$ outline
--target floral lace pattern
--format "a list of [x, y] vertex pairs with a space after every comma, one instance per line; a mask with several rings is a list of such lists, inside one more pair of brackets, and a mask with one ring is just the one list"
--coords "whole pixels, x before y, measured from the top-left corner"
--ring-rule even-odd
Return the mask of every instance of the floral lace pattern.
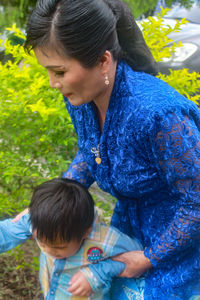
[[63, 178], [75, 179], [76, 180], [87, 187], [89, 187], [94, 181], [94, 180], [89, 171], [87, 167], [87, 163], [84, 160], [82, 155], [79, 150], [78, 152], [72, 163], [67, 171], [63, 173]]
[[[173, 221], [162, 235], [157, 243], [152, 246], [148, 254], [152, 261], [155, 265], [166, 256], [169, 257], [174, 255], [174, 251], [183, 251], [185, 247], [188, 248], [195, 244], [200, 232], [200, 207], [199, 203], [200, 199], [200, 133], [197, 129], [196, 125], [186, 116], [181, 123], [173, 113], [170, 119], [172, 123], [164, 124], [162, 131], [158, 132], [155, 141], [154, 154], [160, 166], [162, 172], [171, 187], [171, 193], [178, 194], [180, 195], [180, 207], [176, 212]], [[157, 248], [161, 254], [157, 256]]]
[[[159, 120], [161, 126], [155, 125], [160, 129], [155, 136], [155, 141], [152, 145], [153, 155], [160, 171], [161, 176], [166, 180], [170, 188], [170, 196], [175, 198], [177, 202], [174, 206], [177, 207], [171, 220], [165, 230], [160, 235], [152, 245], [146, 248], [145, 254], [151, 261], [154, 266], [159, 267], [154, 270], [155, 276], [159, 281], [162, 280], [162, 288], [167, 294], [171, 294], [171, 299], [189, 299], [189, 296], [195, 293], [200, 295], [200, 242], [199, 244], [200, 236], [200, 133], [194, 121], [187, 116], [177, 117], [176, 113], [171, 113]], [[177, 266], [174, 270], [170, 269], [171, 262]], [[192, 283], [192, 278], [197, 278], [197, 284]], [[181, 292], [180, 287], [187, 286], [187, 289], [183, 288]], [[167, 297], [162, 291], [161, 297]], [[158, 295], [155, 293], [154, 298], [157, 299]], [[157, 273], [159, 269], [164, 273]], [[194, 254], [196, 251], [196, 259]], [[177, 273], [174, 275], [175, 269]], [[150, 295], [148, 299], [152, 299]], [[174, 208], [170, 206], [169, 209]]]
[[[139, 239], [145, 247], [145, 254], [151, 261], [154, 267], [146, 276], [144, 299], [188, 300], [192, 295], [200, 295], [200, 181], [200, 114], [196, 105], [183, 97], [165, 83], [154, 77], [143, 73], [135, 72], [124, 62], [119, 62], [118, 65], [115, 83], [111, 97], [102, 133], [99, 126], [96, 108], [93, 102], [76, 107], [72, 106], [65, 97], [66, 104], [79, 138], [78, 143], [80, 151], [70, 167], [66, 174], [84, 183], [87, 187], [95, 180], [102, 189], [110, 193], [118, 199], [112, 219], [112, 224], [124, 232]], [[101, 164], [97, 164], [91, 149], [100, 145]]]

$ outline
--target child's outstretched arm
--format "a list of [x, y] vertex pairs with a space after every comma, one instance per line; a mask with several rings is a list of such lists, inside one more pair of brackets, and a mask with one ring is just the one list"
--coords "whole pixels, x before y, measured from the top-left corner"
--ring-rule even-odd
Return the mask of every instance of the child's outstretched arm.
[[7, 219], [3, 221], [0, 221], [0, 253], [6, 252], [7, 251], [13, 248], [22, 243], [31, 237], [32, 233], [31, 231], [31, 227], [29, 219], [29, 214], [26, 214], [18, 221], [14, 223], [13, 224], [12, 219]]

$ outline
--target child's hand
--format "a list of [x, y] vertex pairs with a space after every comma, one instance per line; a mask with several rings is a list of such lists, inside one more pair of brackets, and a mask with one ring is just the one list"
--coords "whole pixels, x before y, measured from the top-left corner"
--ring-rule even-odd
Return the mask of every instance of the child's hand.
[[83, 274], [79, 271], [74, 275], [70, 281], [70, 288], [68, 289], [68, 293], [69, 292], [76, 296], [84, 296], [89, 297], [92, 292], [92, 289], [89, 283]]

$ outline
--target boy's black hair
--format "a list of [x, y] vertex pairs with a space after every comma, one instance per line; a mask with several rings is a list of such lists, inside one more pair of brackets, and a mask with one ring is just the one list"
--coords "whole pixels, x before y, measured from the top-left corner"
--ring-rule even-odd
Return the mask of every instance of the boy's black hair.
[[36, 235], [39, 240], [45, 240], [51, 243], [58, 241], [68, 242], [74, 240], [80, 241], [91, 226], [92, 226], [94, 218], [94, 202], [90, 194], [84, 186], [74, 180], [66, 179], [54, 179], [43, 183], [36, 187], [33, 194], [30, 205], [30, 220], [32, 225], [33, 231], [36, 230]]

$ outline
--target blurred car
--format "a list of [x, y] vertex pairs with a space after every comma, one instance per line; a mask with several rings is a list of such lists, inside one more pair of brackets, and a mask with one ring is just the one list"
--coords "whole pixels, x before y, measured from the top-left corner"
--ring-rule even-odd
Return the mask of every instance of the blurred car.
[[177, 19], [180, 20], [184, 18], [189, 22], [181, 26], [180, 32], [170, 34], [169, 36], [175, 43], [181, 41], [183, 46], [176, 49], [175, 53], [170, 58], [166, 58], [161, 62], [158, 63], [159, 69], [161, 73], [165, 74], [169, 74], [169, 69], [178, 70], [183, 68], [187, 68], [191, 71], [195, 71], [200, 73], [200, 1], [195, 1], [190, 8], [183, 7], [179, 4], [175, 4], [169, 12], [163, 18], [165, 26], [166, 25], [174, 26]]

